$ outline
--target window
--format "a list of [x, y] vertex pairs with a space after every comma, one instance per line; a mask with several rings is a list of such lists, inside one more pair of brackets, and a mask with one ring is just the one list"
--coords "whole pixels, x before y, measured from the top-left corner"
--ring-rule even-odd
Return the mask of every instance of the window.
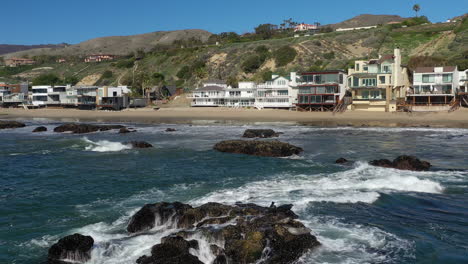
[[279, 80], [278, 83], [280, 85], [286, 85], [286, 81], [284, 80]]
[[426, 74], [422, 76], [422, 82], [425, 83], [433, 83], [434, 81], [435, 76], [433, 75]]
[[309, 87], [301, 87], [299, 90], [299, 94], [310, 94], [311, 92], [311, 88]]
[[278, 90], [277, 93], [279, 96], [287, 96], [288, 94], [288, 90]]
[[376, 79], [370, 78], [365, 78], [367, 79], [362, 79], [362, 85], [365, 86], [376, 86]]
[[450, 74], [443, 74], [443, 82], [446, 83], [452, 82], [452, 76], [454, 75]]
[[442, 89], [443, 94], [451, 94], [452, 92], [452, 85], [444, 85], [443, 84]]
[[390, 67], [388, 65], [384, 65], [386, 66], [383, 66], [383, 72], [386, 73], [390, 73]]
[[363, 69], [363, 71], [368, 71], [368, 67], [366, 66], [364, 66]]
[[356, 71], [359, 71], [360, 69], [359, 64], [356, 64], [355, 67]]
[[369, 91], [365, 90], [361, 92], [362, 98], [364, 99], [368, 99], [369, 97]]
[[383, 98], [381, 96], [381, 91], [370, 91], [370, 98], [373, 99], [379, 99]]
[[337, 91], [336, 86], [327, 86], [326, 88], [326, 92], [327, 94], [336, 93]]
[[305, 104], [309, 103], [308, 96], [300, 96], [299, 99], [299, 103], [304, 104]]
[[343, 74], [339, 74], [339, 83], [342, 84], [343, 84]]
[[315, 83], [320, 84], [322, 83], [322, 76], [320, 75], [316, 75], [314, 76], [315, 80]]
[[316, 87], [316, 94], [325, 94], [326, 92], [326, 88], [322, 86], [323, 87]]
[[379, 76], [379, 83], [381, 84], [385, 84], [386, 82], [385, 78], [386, 80], [386, 77], [384, 76]]
[[359, 85], [359, 78], [353, 77], [352, 76], [353, 81], [353, 85], [351, 86], [355, 87], [358, 87]]

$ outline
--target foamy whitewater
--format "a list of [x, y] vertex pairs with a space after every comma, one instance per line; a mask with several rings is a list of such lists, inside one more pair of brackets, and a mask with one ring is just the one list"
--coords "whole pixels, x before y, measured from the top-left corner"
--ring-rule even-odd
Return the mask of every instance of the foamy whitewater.
[[[0, 263], [41, 263], [46, 260], [47, 249], [60, 238], [68, 234], [79, 233], [92, 236], [95, 242], [90, 263], [133, 263], [142, 255], [149, 254], [152, 246], [160, 242], [161, 238], [177, 231], [170, 221], [142, 235], [131, 235], [126, 232], [126, 227], [131, 216], [145, 204], [163, 201], [180, 201], [196, 206], [209, 202], [232, 204], [236, 202], [255, 203], [268, 207], [273, 200], [276, 204], [294, 204], [293, 210], [323, 245], [319, 248], [302, 256], [298, 263], [468, 263], [468, 229], [466, 222], [468, 215], [468, 135], [468, 129], [400, 128], [326, 128], [275, 124], [237, 125], [210, 124], [180, 125], [147, 125], [131, 124], [138, 132], [121, 135], [114, 131], [85, 135], [61, 134], [50, 132], [42, 134], [30, 133], [35, 125], [46, 125], [50, 130], [59, 123], [28, 122], [28, 127], [12, 130], [1, 130], [0, 191]], [[273, 129], [284, 134], [278, 139], [304, 148], [304, 153], [296, 157], [276, 159], [221, 153], [212, 150], [213, 145], [220, 140], [239, 139], [245, 129], [253, 127]], [[369, 166], [367, 161], [379, 158], [392, 159], [401, 154], [410, 154], [431, 162], [434, 166], [430, 172], [412, 172]], [[215, 257], [209, 249], [209, 244], [223, 245], [224, 241], [209, 241], [201, 234], [196, 234], [191, 238], [199, 241], [200, 249], [190, 251], [204, 263], [211, 263]], [[135, 150], [122, 142], [145, 140], [158, 148]], [[334, 161], [341, 156], [353, 161], [349, 166], [336, 165]], [[167, 127], [176, 128], [177, 132], [165, 133]], [[268, 258], [269, 248], [264, 248], [263, 259]]]

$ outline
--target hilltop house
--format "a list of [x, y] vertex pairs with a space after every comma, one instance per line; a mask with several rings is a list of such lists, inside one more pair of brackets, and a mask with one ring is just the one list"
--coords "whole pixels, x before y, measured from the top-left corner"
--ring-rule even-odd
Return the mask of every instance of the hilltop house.
[[17, 84], [10, 84], [0, 83], [0, 106], [4, 107], [13, 106], [17, 106], [27, 101], [28, 89], [28, 85], [27, 83]]
[[355, 61], [354, 67], [348, 70], [348, 87], [351, 88], [353, 103], [347, 108], [352, 110], [373, 111], [381, 111], [392, 112], [397, 110], [397, 100], [404, 100], [406, 93], [406, 88], [410, 86], [407, 73], [407, 68], [401, 65], [401, 54], [398, 48], [394, 50], [394, 54], [384, 55], [377, 59], [373, 59], [364, 61]]
[[301, 74], [301, 78], [297, 85], [298, 95], [296, 106], [297, 110], [320, 111], [333, 111], [340, 101], [343, 100], [347, 90], [346, 85], [347, 74], [342, 70], [331, 70], [327, 71], [305, 72]]
[[439, 67], [417, 67], [413, 73], [413, 84], [412, 88], [408, 89], [407, 98], [407, 104], [411, 106], [411, 111], [433, 111], [450, 110], [450, 104], [455, 101], [456, 96], [459, 91], [460, 83], [460, 77], [465, 73], [460, 74], [456, 66], [443, 66]]
[[93, 54], [85, 57], [84, 62], [88, 63], [91, 62], [98, 62], [114, 60], [116, 56], [115, 55], [105, 54]]
[[294, 28], [294, 32], [303, 31], [307, 31], [316, 30], [318, 29], [317, 25], [308, 24], [304, 23], [303, 23], [296, 25]]
[[14, 67], [26, 65], [34, 65], [36, 62], [34, 60], [25, 58], [7, 58], [9, 59], [5, 59], [5, 65], [10, 67]]

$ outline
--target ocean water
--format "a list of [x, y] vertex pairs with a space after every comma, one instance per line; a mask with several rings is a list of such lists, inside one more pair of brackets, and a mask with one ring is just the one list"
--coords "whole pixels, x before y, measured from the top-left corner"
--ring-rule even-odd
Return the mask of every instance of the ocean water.
[[[139, 256], [149, 253], [151, 247], [171, 231], [163, 226], [146, 235], [132, 236], [124, 232], [130, 216], [145, 204], [161, 201], [179, 201], [197, 205], [207, 202], [251, 202], [267, 206], [273, 201], [277, 204], [290, 203], [294, 205], [293, 209], [323, 245], [318, 249], [303, 256], [298, 263], [468, 263], [468, 129], [402, 128], [357, 128], [345, 127], [329, 128], [281, 124], [260, 124], [244, 125], [213, 123], [186, 125], [159, 124], [155, 125], [127, 124], [139, 132], [121, 135], [114, 131], [77, 135], [50, 132], [59, 122], [40, 120], [27, 122], [28, 127], [0, 132], [0, 263], [45, 263], [48, 248], [61, 237], [77, 232], [91, 236], [96, 240], [91, 263], [134, 263]], [[220, 140], [239, 139], [246, 128], [271, 128], [284, 133], [279, 139], [304, 148], [304, 154], [289, 158], [269, 158], [221, 153], [212, 150], [213, 145]], [[401, 154], [410, 154], [431, 162], [434, 166], [430, 172], [413, 172], [374, 167], [367, 164], [368, 160], [382, 158], [392, 159]], [[154, 145], [153, 149], [131, 149], [121, 142], [144, 139]], [[206, 264], [214, 260], [200, 236], [201, 250], [193, 252]], [[49, 132], [34, 135], [31, 131], [37, 124], [49, 127]], [[341, 166], [333, 163], [339, 156], [355, 162], [350, 166]], [[169, 133], [164, 131], [168, 127], [177, 128], [176, 132]]]

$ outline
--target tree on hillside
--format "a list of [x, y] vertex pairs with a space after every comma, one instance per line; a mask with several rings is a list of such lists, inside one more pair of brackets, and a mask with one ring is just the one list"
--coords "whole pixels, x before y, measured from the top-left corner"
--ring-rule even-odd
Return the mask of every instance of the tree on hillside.
[[260, 36], [264, 39], [268, 39], [272, 37], [277, 29], [278, 29], [278, 27], [277, 25], [269, 24], [262, 24], [255, 28], [255, 33]]
[[420, 5], [419, 4], [415, 4], [413, 7], [413, 9], [416, 13], [416, 17], [418, 17], [418, 13], [420, 10]]

